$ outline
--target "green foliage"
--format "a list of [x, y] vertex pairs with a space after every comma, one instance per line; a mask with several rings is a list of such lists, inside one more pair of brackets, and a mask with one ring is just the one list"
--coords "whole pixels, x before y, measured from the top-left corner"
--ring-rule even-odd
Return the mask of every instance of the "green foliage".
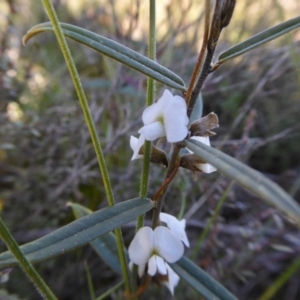
[[235, 300], [238, 299], [234, 296], [227, 290], [218, 282], [187, 258], [183, 257], [176, 263], [171, 265], [175, 272], [202, 295], [206, 299]]
[[[118, 257], [118, 251], [117, 246], [116, 239], [113, 233], [107, 233], [96, 239], [90, 242], [90, 244], [101, 258], [104, 263], [105, 263], [113, 270], [117, 273], [121, 274], [121, 266]], [[74, 203], [69, 203], [69, 205], [72, 209], [76, 219], [78, 219], [92, 213], [92, 211], [81, 205]], [[127, 249], [124, 249], [125, 253], [127, 258], [128, 256]]]
[[[150, 59], [116, 42], [79, 27], [69, 24], [61, 23], [62, 30], [64, 35], [95, 50], [112, 58], [126, 65], [171, 87], [181, 90], [185, 90], [185, 85], [182, 79], [174, 73]], [[29, 30], [23, 40], [25, 44], [32, 36], [45, 31], [54, 31], [50, 23], [44, 23], [36, 26]]]
[[[24, 48], [15, 44], [31, 25], [45, 20], [41, 6], [28, 2], [30, 20], [16, 20], [13, 7], [19, 1], [13, 0], [8, 17], [10, 30], [0, 31], [3, 54], [0, 59], [1, 75], [0, 93], [4, 100], [0, 115], [1, 203], [4, 207], [3, 215], [19, 242], [29, 242], [31, 231], [38, 236], [69, 223], [71, 216], [64, 206], [67, 201], [75, 201], [95, 210], [106, 205], [105, 188], [101, 184], [90, 140], [63, 60], [51, 35], [41, 35], [39, 41]], [[184, 89], [183, 79], [188, 82], [194, 64], [201, 33], [201, 17], [201, 4], [193, 3], [189, 6], [171, 4], [160, 9], [158, 24], [158, 63], [150, 62], [150, 68], [144, 55], [147, 50], [147, 32], [141, 24], [140, 8], [131, 3], [116, 4], [105, 1], [85, 3], [76, 15], [68, 1], [56, 6], [60, 20], [79, 25], [64, 28], [65, 35], [89, 46], [84, 48], [77, 43], [71, 46], [103, 148], [116, 200], [136, 197], [139, 183], [138, 163], [129, 163], [128, 137], [139, 125], [145, 90], [145, 77], [87, 49], [96, 41], [98, 51], [106, 51], [109, 57], [114, 52], [101, 46], [101, 41], [120, 51], [123, 56], [112, 57], [174, 88]], [[299, 110], [299, 74], [298, 47], [287, 37], [278, 41], [272, 49], [260, 48], [245, 55], [209, 77], [198, 103], [203, 103], [205, 113], [214, 110], [220, 117], [220, 127], [215, 146], [250, 165], [266, 172], [268, 177], [278, 183], [286, 190], [291, 190], [296, 200], [299, 195], [298, 163], [299, 133], [297, 114]], [[297, 240], [298, 233], [292, 225], [264, 203], [235, 187], [228, 196], [228, 201], [195, 259], [207, 272], [215, 276], [241, 299], [256, 299], [268, 285], [273, 293], [275, 288], [278, 299], [288, 299], [294, 281], [292, 272], [284, 273], [284, 268], [294, 259], [299, 247]], [[192, 217], [187, 221], [192, 247], [220, 199], [228, 181], [218, 174], [192, 181], [190, 174], [181, 170], [169, 190], [164, 207], [167, 212], [184, 214], [185, 207]], [[299, 208], [285, 192], [256, 173], [211, 148], [207, 157], [203, 147], [197, 154], [213, 163], [217, 162], [219, 170], [249, 188], [257, 195], [299, 221]], [[251, 35], [288, 18], [282, 3], [275, 0], [269, 8], [261, 9], [261, 1], [240, 1], [231, 25], [222, 32], [220, 46], [221, 50]], [[57, 265], [39, 264], [39, 270], [63, 296], [59, 299], [87, 299], [83, 291], [87, 285], [82, 279], [80, 284], [72, 284], [72, 291], [67, 292], [63, 284], [76, 273], [80, 278], [85, 278], [84, 274], [66, 270], [74, 270], [73, 254], [77, 255], [77, 262], [90, 257], [88, 247], [68, 255], [69, 260], [57, 259]], [[262, 32], [222, 53], [217, 64], [238, 56], [298, 26], [299, 17]], [[108, 232], [90, 243], [102, 259], [117, 273], [121, 273], [115, 236]], [[206, 286], [182, 261], [176, 264], [182, 277], [205, 297], [221, 299], [226, 293], [220, 285], [221, 295]], [[114, 292], [108, 288], [111, 278], [108, 271], [96, 270], [91, 261], [91, 274], [98, 280], [93, 282], [99, 294]], [[149, 195], [154, 195], [163, 179], [161, 169], [151, 165]], [[186, 285], [182, 285], [174, 291], [177, 298], [194, 299]], [[21, 117], [14, 121], [6, 116], [14, 103]], [[125, 229], [125, 245], [129, 242], [134, 230], [129, 224]], [[198, 119], [202, 114], [202, 107], [196, 105], [191, 118]], [[72, 208], [83, 215], [89, 211], [73, 202]], [[287, 289], [273, 280], [274, 276], [281, 278], [287, 283]], [[163, 289], [157, 289], [153, 296], [162, 297]], [[54, 272], [60, 276], [58, 280], [49, 279]], [[257, 113], [257, 118], [251, 118], [250, 109]], [[138, 55], [139, 66], [131, 62]], [[220, 88], [216, 86], [220, 80], [226, 83]], [[92, 33], [98, 31], [109, 39]], [[12, 53], [21, 53], [16, 60]], [[52, 31], [47, 25], [43, 30]], [[43, 27], [45, 23], [31, 29]], [[12, 70], [18, 74], [14, 78]]]
[[217, 61], [215, 67], [218, 67], [226, 61], [230, 59], [234, 58], [247, 52], [261, 45], [281, 36], [299, 27], [300, 25], [300, 17], [295, 18], [279, 24], [260, 33], [245, 41], [230, 48], [224, 52], [219, 56]]
[[[37, 240], [19, 247], [26, 256], [29, 261], [35, 262], [47, 259], [64, 253], [71, 250], [81, 247], [100, 236], [117, 228], [135, 219], [139, 216], [152, 208], [153, 204], [150, 200], [137, 198], [137, 199], [128, 200], [109, 208], [105, 208], [99, 211], [95, 212], [69, 224]], [[9, 252], [5, 252], [0, 255], [0, 266], [12, 266], [17, 264], [15, 259]]]
[[250, 168], [244, 164], [224, 153], [218, 150], [205, 145], [205, 144], [199, 142], [191, 139], [192, 140], [185, 141], [185, 143], [189, 149], [202, 159], [213, 165], [221, 172], [233, 179], [238, 183], [258, 196], [263, 200], [279, 209], [290, 217], [300, 226], [300, 207], [293, 198], [277, 185], [258, 172]]

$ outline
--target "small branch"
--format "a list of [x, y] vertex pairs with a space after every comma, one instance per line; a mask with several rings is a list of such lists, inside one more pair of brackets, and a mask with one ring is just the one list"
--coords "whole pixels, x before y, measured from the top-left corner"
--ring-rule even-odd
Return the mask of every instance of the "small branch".
[[188, 105], [188, 110], [187, 114], [190, 118], [194, 106], [205, 81], [207, 77], [213, 70], [211, 65], [213, 57], [219, 37], [221, 33], [222, 29], [228, 25], [230, 21], [234, 10], [235, 4], [235, 0], [228, 0], [220, 1], [222, 0], [217, 0], [215, 6], [214, 12], [211, 24], [209, 36], [207, 43], [207, 54], [200, 74], [198, 80], [192, 93], [190, 101]]
[[211, 71], [211, 64], [213, 56], [217, 43], [221, 30], [221, 1], [217, 0], [215, 6], [213, 17], [211, 24], [208, 40], [206, 44], [207, 52], [203, 66], [200, 74], [196, 84], [191, 95], [191, 98], [188, 107], [187, 113], [188, 117], [190, 117], [195, 104], [201, 90], [203, 86], [204, 82]]
[[204, 35], [201, 48], [199, 54], [197, 62], [192, 74], [192, 75], [188, 89], [186, 93], [186, 101], [188, 107], [190, 105], [189, 104], [193, 89], [194, 89], [195, 83], [202, 65], [207, 46], [208, 39], [209, 35], [210, 25], [210, 0], [206, 0], [205, 7], [205, 18]]
[[190, 117], [195, 104], [200, 92], [207, 77], [210, 74], [211, 70], [211, 63], [213, 56], [214, 51], [215, 50], [211, 51], [212, 50], [208, 51], [199, 77], [191, 96], [187, 111], [187, 116]]
[[158, 226], [159, 222], [159, 215], [162, 209], [167, 188], [176, 175], [179, 168], [179, 162], [178, 158], [179, 152], [181, 148], [181, 144], [179, 142], [178, 144], [174, 144], [174, 148], [172, 153], [164, 183], [162, 185], [157, 192], [156, 192], [153, 200], [157, 203], [156, 204], [153, 209], [152, 222], [152, 227], [153, 229]]

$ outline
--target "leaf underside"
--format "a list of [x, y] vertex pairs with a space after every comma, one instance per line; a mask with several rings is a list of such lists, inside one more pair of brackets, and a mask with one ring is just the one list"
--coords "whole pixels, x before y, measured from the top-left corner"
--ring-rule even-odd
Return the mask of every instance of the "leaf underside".
[[[150, 210], [153, 206], [153, 202], [148, 199], [137, 198], [135, 199], [128, 200], [111, 207], [105, 208], [90, 214], [75, 221], [41, 238], [20, 247], [21, 250], [26, 256], [29, 261], [34, 262], [48, 259], [58, 255], [64, 254], [68, 251], [78, 248], [94, 240], [98, 237], [111, 231], [135, 219], [142, 214]], [[17, 265], [16, 261], [9, 251], [0, 254], [0, 267], [4, 267]]]
[[[72, 39], [89, 47], [98, 52], [114, 59], [156, 80], [169, 86], [183, 91], [186, 89], [184, 81], [176, 74], [156, 62], [141, 54], [112, 40], [87, 30], [74, 25], [64, 23], [60, 23], [64, 35]], [[29, 30], [23, 38], [24, 44], [33, 36], [46, 31], [50, 31], [53, 32], [54, 30], [50, 22], [46, 22], [35, 26]]]
[[217, 66], [220, 65], [226, 61], [241, 55], [253, 49], [274, 39], [289, 32], [290, 31], [300, 27], [300, 17], [296, 17], [285, 22], [279, 24], [273, 27], [267, 29], [248, 39], [232, 47], [221, 53], [216, 64]]
[[197, 291], [207, 300], [237, 300], [237, 298], [231, 294], [228, 290], [217, 281], [213, 278], [207, 273], [197, 266], [191, 261], [186, 257], [182, 257], [179, 261], [173, 264], [170, 264], [171, 268], [184, 280], [192, 287]]

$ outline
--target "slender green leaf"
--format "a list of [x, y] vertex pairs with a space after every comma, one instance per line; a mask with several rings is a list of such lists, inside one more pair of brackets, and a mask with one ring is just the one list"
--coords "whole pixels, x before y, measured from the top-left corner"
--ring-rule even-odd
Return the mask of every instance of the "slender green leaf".
[[19, 246], [16, 241], [11, 234], [0, 216], [0, 237], [7, 247], [11, 252], [17, 264], [22, 268], [24, 272], [32, 282], [39, 293], [45, 300], [57, 300], [56, 296], [53, 293], [46, 283], [28, 260], [21, 251]]
[[217, 281], [187, 258], [183, 256], [178, 262], [170, 265], [175, 272], [192, 287], [196, 290], [207, 300], [215, 299], [226, 300], [237, 300], [237, 298], [231, 294], [228, 290]]
[[233, 179], [238, 183], [251, 191], [269, 204], [274, 206], [281, 211], [285, 213], [289, 216], [300, 226], [300, 207], [283, 189], [273, 182], [268, 179], [260, 173], [226, 154], [218, 150], [208, 146], [200, 142], [191, 139], [185, 142], [186, 146], [198, 156], [202, 159], [213, 165], [221, 172]]
[[89, 267], [87, 261], [84, 261], [84, 263], [86, 274], [88, 286], [90, 297], [91, 300], [95, 300], [96, 296], [95, 298], [95, 291], [93, 283], [92, 278]]
[[76, 219], [79, 219], [93, 213], [93, 211], [88, 208], [81, 205], [77, 203], [69, 202], [67, 204], [68, 207], [72, 207], [71, 208]]
[[218, 60], [213, 68], [214, 69], [226, 61], [230, 59], [234, 58], [247, 52], [254, 48], [259, 46], [272, 40], [296, 28], [300, 27], [300, 16], [295, 18], [294, 18], [287, 21], [279, 24], [266, 30], [261, 32], [247, 40], [240, 43], [228, 49], [219, 56]]
[[267, 300], [274, 299], [276, 294], [278, 294], [279, 290], [283, 287], [283, 285], [287, 283], [295, 273], [299, 271], [300, 267], [300, 257], [298, 257], [286, 270], [281, 273], [278, 277], [267, 289], [259, 298], [258, 300]]
[[[79, 27], [69, 24], [61, 23], [62, 30], [64, 35], [97, 51], [114, 59], [150, 77], [171, 87], [181, 90], [185, 90], [185, 83], [180, 77], [168, 69], [162, 66], [156, 62], [127, 47], [112, 40]], [[23, 38], [23, 42], [25, 43], [33, 36], [42, 32], [49, 31], [53, 31], [52, 24], [48, 22], [32, 27]]]
[[96, 300], [100, 300], [107, 299], [107, 297], [111, 295], [111, 294], [117, 290], [123, 285], [124, 285], [124, 281], [122, 281], [120, 282], [111, 288], [109, 289], [98, 297], [97, 296]]
[[[90, 214], [75, 221], [39, 239], [19, 247], [26, 256], [29, 261], [34, 262], [43, 260], [62, 254], [66, 252], [80, 247], [92, 241], [98, 237], [119, 227], [135, 219], [140, 215], [150, 210], [153, 206], [153, 202], [148, 199], [136, 198], [118, 204], [112, 207], [105, 208]], [[0, 267], [16, 265], [17, 263], [9, 251], [0, 254]]]
[[[119, 274], [122, 274], [122, 272], [118, 254], [118, 251], [116, 239], [114, 234], [112, 233], [107, 233], [102, 236], [91, 242], [90, 243], [93, 248], [96, 252], [109, 267], [114, 271]], [[128, 253], [126, 249], [125, 250], [125, 254], [127, 258], [127, 262], [128, 260]]]
[[[105, 234], [90, 242], [90, 244], [97, 253], [108, 266], [117, 273], [121, 274], [122, 272], [118, 254], [117, 242], [114, 234], [110, 232]], [[87, 215], [92, 213], [92, 211], [85, 207], [79, 204], [73, 203], [68, 204], [72, 209], [74, 214], [77, 219], [81, 218]], [[124, 249], [125, 253], [128, 259], [128, 254], [127, 249]]]

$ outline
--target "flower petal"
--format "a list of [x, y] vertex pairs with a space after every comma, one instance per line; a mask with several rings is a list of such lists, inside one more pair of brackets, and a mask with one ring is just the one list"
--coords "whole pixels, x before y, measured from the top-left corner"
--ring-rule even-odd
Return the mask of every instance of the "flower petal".
[[154, 103], [145, 109], [142, 116], [143, 123], [146, 125], [148, 125], [154, 122], [158, 121], [158, 119], [162, 118], [163, 112], [162, 105], [161, 105], [158, 103]]
[[186, 223], [185, 219], [180, 220], [180, 221], [175, 217], [169, 214], [164, 213], [160, 213], [160, 219], [161, 221], [166, 223], [168, 228], [170, 229], [173, 234], [177, 237], [188, 247], [189, 247], [189, 243], [185, 230]]
[[209, 137], [195, 136], [194, 136], [190, 138], [200, 142], [206, 144], [204, 145], [210, 146], [210, 141]]
[[174, 295], [174, 291], [175, 285], [176, 287], [178, 283], [180, 279], [180, 278], [166, 262], [166, 266], [168, 274], [168, 281], [163, 281], [163, 283], [170, 291], [172, 295]]
[[137, 265], [144, 264], [146, 264], [153, 250], [154, 240], [154, 234], [153, 230], [149, 227], [142, 227], [136, 234], [130, 245], [128, 249], [129, 257], [132, 262]]
[[165, 131], [163, 126], [161, 122], [154, 122], [154, 123], [147, 125], [146, 125], [137, 132], [144, 136], [145, 139], [149, 141], [152, 141], [158, 138], [166, 136], [165, 135]]
[[154, 249], [158, 255], [165, 259], [166, 261], [171, 263], [175, 262], [181, 258], [184, 252], [184, 247], [181, 241], [167, 228], [163, 226], [159, 226], [155, 228], [154, 233], [153, 239], [154, 245]]
[[148, 264], [148, 273], [150, 276], [154, 276], [155, 275], [157, 271], [156, 256], [157, 255], [154, 255], [149, 259]]
[[185, 100], [179, 96], [175, 96], [172, 101], [167, 107], [164, 111], [164, 125], [166, 133], [167, 140], [172, 143], [182, 141], [186, 137], [188, 132], [187, 125], [188, 120], [187, 117], [187, 109]]
[[196, 165], [198, 168], [199, 169], [203, 172], [206, 173], [211, 173], [216, 171], [217, 169], [212, 165], [208, 163], [204, 163], [206, 164], [198, 164]]
[[180, 222], [180, 223], [185, 225], [181, 226], [185, 229], [183, 231], [182, 229], [179, 233], [180, 238], [183, 243], [188, 247], [190, 246], [189, 241], [188, 239], [185, 231], [186, 221], [187, 220], [183, 219]]
[[170, 91], [166, 89], [163, 94], [161, 98], [155, 103], [146, 108], [143, 113], [142, 118], [144, 125], [148, 125], [156, 121], [163, 116], [163, 112], [168, 105], [173, 99], [173, 96]]
[[[202, 172], [207, 173], [211, 173], [217, 170], [214, 166], [208, 163], [203, 163], [205, 164], [198, 164], [196, 165]], [[206, 137], [194, 136], [190, 138], [193, 139], [203, 143], [208, 146], [210, 146], [210, 141], [209, 137]], [[189, 152], [193, 153], [193, 152], [188, 149]]]
[[166, 108], [173, 100], [173, 96], [170, 91], [166, 89], [163, 94], [161, 98], [155, 103], [146, 108], [143, 113], [142, 118], [144, 124], [147, 125], [159, 120], [161, 118], [163, 118], [163, 112]]
[[140, 155], [139, 152], [140, 149], [143, 145], [145, 141], [145, 139], [143, 135], [141, 134], [138, 140], [135, 136], [131, 136], [130, 139], [130, 145], [133, 151], [133, 155], [131, 159], [131, 161], [135, 159], [138, 159], [143, 157], [143, 155]]
[[[138, 265], [138, 273], [139, 277], [142, 277], [143, 276], [146, 265], [147, 264], [142, 264]], [[134, 265], [134, 264], [131, 260], [128, 265], [129, 269], [132, 273]]]
[[165, 110], [170, 103], [174, 100], [174, 97], [171, 92], [167, 89], [165, 89], [163, 94], [160, 99], [159, 99], [157, 103], [161, 106], [162, 110]]
[[165, 264], [165, 262], [160, 256], [156, 255], [155, 254], [157, 267], [159, 273], [163, 275], [166, 275], [167, 274], [167, 270]]

